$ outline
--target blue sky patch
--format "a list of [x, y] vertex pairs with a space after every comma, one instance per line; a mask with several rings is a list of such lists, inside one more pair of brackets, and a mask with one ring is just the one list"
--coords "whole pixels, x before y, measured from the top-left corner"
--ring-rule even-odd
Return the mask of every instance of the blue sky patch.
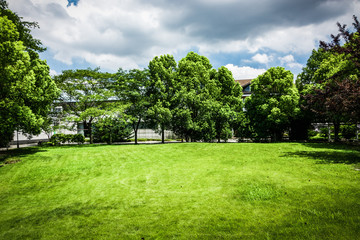
[[74, 6], [78, 6], [77, 5], [80, 0], [68, 0], [68, 4], [67, 7], [70, 7], [73, 3]]

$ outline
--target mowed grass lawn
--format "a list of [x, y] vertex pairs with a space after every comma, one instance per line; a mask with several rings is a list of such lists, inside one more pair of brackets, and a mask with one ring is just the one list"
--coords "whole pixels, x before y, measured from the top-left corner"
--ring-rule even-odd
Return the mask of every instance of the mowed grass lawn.
[[237, 143], [230, 144], [182, 143], [178, 144], [134, 145], [90, 145], [24, 149], [10, 151], [11, 155], [3, 159], [4, 166], [0, 168], [0, 239], [360, 239], [360, 174], [358, 170], [360, 161], [360, 148], [341, 145], [288, 143], [265, 144]]

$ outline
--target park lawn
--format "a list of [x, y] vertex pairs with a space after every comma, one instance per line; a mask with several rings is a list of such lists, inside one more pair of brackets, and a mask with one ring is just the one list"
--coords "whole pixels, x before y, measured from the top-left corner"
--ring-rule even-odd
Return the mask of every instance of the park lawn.
[[360, 148], [343, 145], [299, 143], [276, 143], [272, 144], [244, 143], [217, 144], [213, 143], [176, 143], [147, 145], [88, 145], [10, 150], [11, 156], [3, 157], [0, 172], [0, 239], [275, 239], [360, 239], [360, 174], [358, 170], [360, 161]]

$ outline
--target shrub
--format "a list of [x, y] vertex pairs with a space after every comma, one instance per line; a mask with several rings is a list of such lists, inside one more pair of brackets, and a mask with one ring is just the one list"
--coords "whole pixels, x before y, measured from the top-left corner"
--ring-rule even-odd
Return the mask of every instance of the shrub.
[[132, 130], [128, 123], [116, 119], [112, 119], [110, 124], [106, 124], [102, 123], [94, 124], [94, 128], [93, 132], [94, 142], [103, 142], [110, 143], [110, 133], [111, 135], [111, 141], [114, 142], [124, 142], [128, 140], [132, 135]]
[[[328, 134], [329, 132], [328, 127], [322, 127], [324, 128], [320, 128], [320, 136], [326, 139], [327, 139], [329, 134]], [[334, 126], [330, 126], [330, 136], [333, 140], [334, 136]]]
[[351, 139], [356, 137], [357, 126], [355, 125], [343, 125], [341, 126], [340, 127], [340, 132], [343, 138], [347, 139]]
[[328, 128], [326, 127], [321, 128], [319, 129], [320, 133], [320, 136], [324, 138], [327, 138], [328, 136]]
[[6, 148], [10, 147], [10, 143], [14, 136], [14, 132], [12, 130], [6, 129], [6, 128], [2, 126], [0, 130], [0, 147], [6, 147]]
[[60, 134], [55, 134], [50, 138], [50, 142], [54, 145], [60, 145], [61, 143], [64, 144], [67, 142], [70, 143], [75, 143], [75, 142], [79, 144], [81, 143], [81, 144], [85, 142], [85, 137], [81, 134], [66, 134], [58, 133]]
[[308, 136], [310, 137], [314, 137], [319, 133], [317, 131], [309, 129], [308, 132]]
[[51, 136], [50, 141], [51, 142], [55, 145], [60, 145], [62, 143], [63, 137], [64, 134], [60, 133], [59, 134], [55, 134]]
[[83, 144], [85, 141], [85, 137], [81, 134], [76, 134], [72, 135], [72, 140], [70, 141], [78, 143], [79, 144]]

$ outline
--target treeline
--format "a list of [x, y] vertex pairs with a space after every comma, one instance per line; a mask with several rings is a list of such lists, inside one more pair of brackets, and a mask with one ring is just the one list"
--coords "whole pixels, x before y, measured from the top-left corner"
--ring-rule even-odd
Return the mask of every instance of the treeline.
[[235, 82], [230, 71], [224, 67], [213, 69], [208, 59], [191, 51], [188, 55], [177, 63], [171, 55], [165, 55], [157, 57], [150, 61], [148, 69], [141, 70], [135, 69], [127, 71], [120, 69], [116, 74], [102, 73], [98, 69], [76, 70], [68, 70], [59, 75], [54, 77], [54, 81], [62, 91], [58, 104], [63, 106], [65, 116], [72, 116], [74, 121], [82, 121], [93, 143], [93, 129], [100, 130], [107, 130], [106, 134], [113, 139], [117, 136], [115, 129], [120, 127], [125, 132], [127, 125], [131, 125], [137, 144], [137, 134], [140, 124], [145, 124], [161, 134], [164, 142], [164, 130], [171, 130], [180, 138], [190, 141], [211, 141], [215, 139], [222, 139], [226, 140], [232, 136], [232, 129], [238, 129], [244, 118], [241, 86]]

